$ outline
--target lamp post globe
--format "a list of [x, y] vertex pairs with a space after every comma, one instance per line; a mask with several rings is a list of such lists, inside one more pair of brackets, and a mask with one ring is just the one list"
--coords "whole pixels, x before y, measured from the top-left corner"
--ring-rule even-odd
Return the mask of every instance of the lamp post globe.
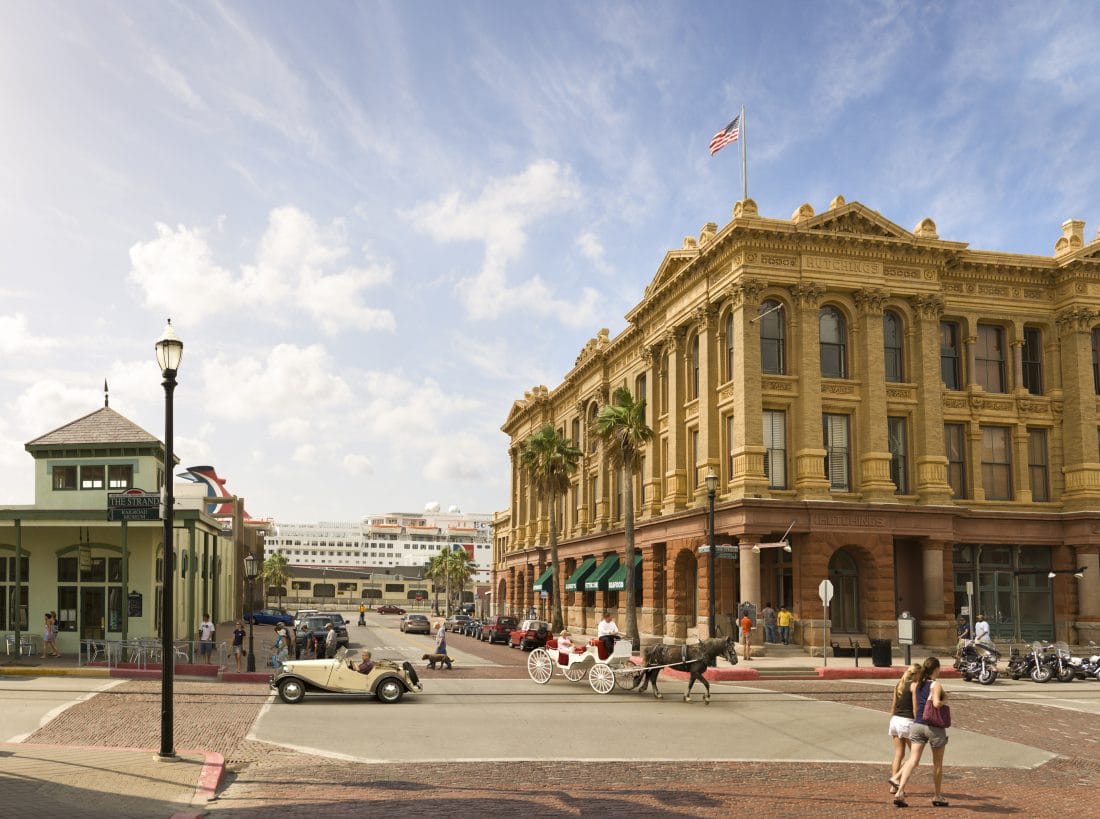
[[715, 600], [716, 588], [716, 549], [714, 525], [714, 510], [716, 490], [718, 482], [718, 477], [711, 468], [704, 479], [708, 497], [708, 530], [709, 536], [708, 573], [708, 634], [710, 638], [716, 638], [716, 604]]
[[163, 510], [164, 523], [163, 542], [161, 620], [162, 636], [161, 717], [161, 745], [159, 753], [160, 758], [175, 758], [173, 699], [174, 673], [174, 555], [173, 519], [174, 507], [172, 473], [174, 462], [173, 398], [177, 372], [182, 358], [183, 344], [168, 319], [167, 326], [155, 344], [156, 360], [161, 369], [165, 394], [165, 416]]
[[248, 588], [248, 597], [247, 606], [250, 614], [249, 623], [249, 641], [248, 654], [246, 662], [246, 671], [251, 673], [256, 671], [253, 636], [253, 629], [255, 616], [253, 584], [258, 573], [258, 562], [255, 556], [250, 552], [244, 559], [244, 570]]

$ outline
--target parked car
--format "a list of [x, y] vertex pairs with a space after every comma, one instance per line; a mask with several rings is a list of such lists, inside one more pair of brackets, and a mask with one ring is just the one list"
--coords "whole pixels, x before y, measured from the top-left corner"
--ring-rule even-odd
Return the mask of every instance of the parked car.
[[498, 615], [489, 618], [483, 622], [480, 639], [491, 644], [498, 642], [508, 643], [511, 631], [517, 628], [518, 622], [514, 617], [503, 615]]
[[509, 646], [526, 651], [536, 648], [544, 647], [548, 639], [553, 637], [549, 623], [539, 620], [525, 620], [520, 623], [518, 628], [510, 633]]
[[295, 612], [294, 619], [294, 627], [297, 628], [301, 621], [306, 617], [313, 614], [315, 614], [319, 611], [315, 609], [300, 609]]
[[482, 639], [482, 635], [484, 624], [484, 620], [475, 620], [473, 625], [469, 633], [471, 637], [480, 641]]
[[296, 628], [296, 660], [306, 650], [310, 636], [323, 645], [327, 637], [327, 624], [332, 623], [337, 633], [337, 648], [347, 648], [350, 643], [345, 621], [340, 613], [315, 612], [304, 619]]
[[276, 691], [284, 702], [290, 704], [300, 703], [307, 693], [311, 696], [328, 694], [351, 695], [370, 695], [385, 703], [397, 703], [407, 692], [422, 692], [422, 687], [415, 671], [409, 662], [398, 663], [387, 659], [375, 660], [374, 668], [367, 675], [357, 671], [360, 660], [359, 652], [341, 648], [333, 659], [287, 661], [280, 670], [269, 678], [269, 687]]
[[469, 621], [469, 616], [461, 614], [456, 614], [447, 618], [445, 622], [445, 629], [450, 632], [459, 633], [462, 629], [465, 623]]
[[244, 622], [259, 625], [273, 625], [284, 624], [290, 626], [294, 625], [294, 617], [281, 608], [268, 608], [252, 612], [246, 613], [243, 618]]
[[414, 633], [431, 634], [431, 625], [429, 620], [425, 614], [406, 614], [401, 618], [399, 627], [401, 632], [408, 633]]
[[395, 605], [386, 604], [377, 607], [376, 612], [380, 614], [390, 614], [405, 615], [406, 610]]
[[462, 627], [462, 634], [466, 636], [472, 637], [476, 636], [476, 632], [480, 629], [480, 621], [472, 618]]

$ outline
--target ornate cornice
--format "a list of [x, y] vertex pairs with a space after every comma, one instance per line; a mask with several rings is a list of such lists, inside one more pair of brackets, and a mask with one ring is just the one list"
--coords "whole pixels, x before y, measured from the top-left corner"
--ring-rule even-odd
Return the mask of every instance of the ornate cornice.
[[817, 282], [805, 282], [793, 285], [788, 288], [795, 303], [802, 307], [810, 308], [814, 308], [818, 307], [826, 292], [825, 286]]
[[853, 298], [861, 314], [868, 315], [881, 315], [889, 298], [889, 294], [885, 290], [878, 288], [865, 288], [853, 292]]
[[938, 320], [943, 314], [945, 310], [945, 303], [943, 298], [938, 295], [915, 295], [909, 297], [909, 301], [915, 313], [921, 318], [928, 320]]
[[1088, 309], [1082, 306], [1075, 306], [1059, 313], [1056, 317], [1056, 322], [1060, 333], [1064, 335], [1076, 332], [1080, 333], [1090, 331], [1092, 325], [1096, 319], [1100, 317], [1100, 313]]

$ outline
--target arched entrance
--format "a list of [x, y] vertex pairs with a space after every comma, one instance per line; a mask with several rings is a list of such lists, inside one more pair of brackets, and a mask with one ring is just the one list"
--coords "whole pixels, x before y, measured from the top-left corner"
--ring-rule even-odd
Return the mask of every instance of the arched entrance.
[[859, 612], [858, 607], [859, 593], [858, 568], [854, 557], [842, 547], [834, 553], [829, 562], [829, 578], [833, 585], [834, 591], [830, 609], [832, 631], [854, 633], [859, 631]]

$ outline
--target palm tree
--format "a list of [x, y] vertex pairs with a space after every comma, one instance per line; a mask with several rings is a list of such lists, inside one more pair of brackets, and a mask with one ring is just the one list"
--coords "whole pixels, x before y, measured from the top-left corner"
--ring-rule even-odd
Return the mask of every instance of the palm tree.
[[563, 627], [563, 618], [561, 596], [560, 568], [558, 552], [556, 511], [557, 499], [567, 492], [582, 454], [580, 449], [568, 441], [550, 424], [545, 424], [521, 443], [519, 450], [520, 466], [527, 472], [538, 497], [546, 504], [549, 512], [549, 540], [551, 568], [552, 630], [559, 633]]
[[646, 424], [645, 416], [646, 401], [636, 400], [627, 388], [621, 386], [613, 394], [611, 403], [604, 405], [598, 413], [596, 424], [596, 434], [605, 446], [611, 464], [621, 469], [624, 501], [625, 558], [626, 562], [625, 585], [627, 604], [627, 627], [636, 649], [639, 645], [635, 589], [635, 515], [633, 495], [633, 477], [639, 467], [642, 448], [655, 438], [654, 431]]
[[[265, 602], [267, 595], [266, 590], [272, 587], [283, 588], [287, 581], [286, 567], [288, 562], [285, 556], [275, 552], [264, 561], [261, 571], [261, 577], [265, 587]], [[279, 607], [282, 608], [282, 597], [279, 593]]]
[[470, 558], [468, 552], [460, 546], [447, 552], [446, 567], [450, 593], [447, 605], [458, 604], [454, 607], [461, 606], [463, 592], [467, 583], [477, 570], [477, 563]]
[[438, 599], [438, 595], [439, 587], [446, 585], [446, 572], [447, 550], [441, 549], [437, 554], [430, 558], [425, 567], [425, 577], [432, 582], [433, 590], [435, 596], [434, 601], [434, 611], [439, 612]]

